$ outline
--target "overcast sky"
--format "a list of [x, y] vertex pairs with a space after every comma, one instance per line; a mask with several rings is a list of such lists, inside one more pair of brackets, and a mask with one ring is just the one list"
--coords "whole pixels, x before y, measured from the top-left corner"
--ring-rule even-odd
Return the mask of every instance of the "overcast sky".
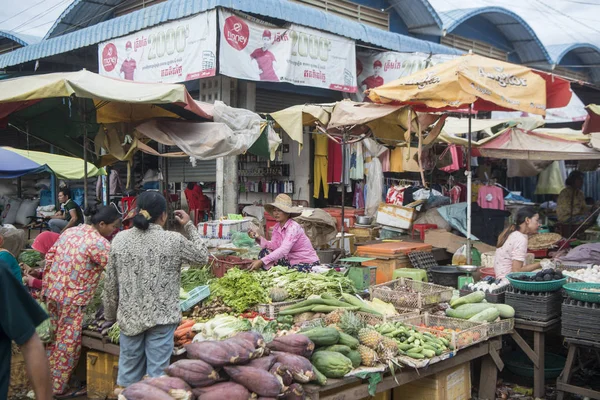
[[[437, 11], [445, 11], [457, 8], [467, 8], [485, 6], [498, 6], [507, 8], [518, 14], [530, 24], [545, 45], [553, 44], [579, 42], [589, 42], [600, 47], [600, 0], [429, 0]], [[4, 0], [12, 2], [11, 7], [0, 8], [0, 30], [10, 30], [29, 35], [44, 36], [54, 22], [73, 0]]]

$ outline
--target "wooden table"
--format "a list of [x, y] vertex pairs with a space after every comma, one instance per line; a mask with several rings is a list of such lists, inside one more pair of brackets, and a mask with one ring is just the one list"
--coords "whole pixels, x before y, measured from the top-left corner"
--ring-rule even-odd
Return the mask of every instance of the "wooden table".
[[[545, 398], [545, 380], [544, 376], [545, 360], [545, 337], [546, 333], [555, 329], [560, 328], [560, 317], [546, 322], [531, 321], [520, 319], [515, 319], [515, 330], [511, 335], [514, 340], [534, 364], [534, 380], [533, 393], [536, 398]], [[534, 343], [534, 350], [529, 345], [522, 337], [517, 330], [533, 331]]]
[[84, 330], [82, 333], [82, 346], [86, 348], [103, 352], [109, 354], [119, 356], [120, 349], [118, 345], [114, 344], [106, 337], [98, 333], [92, 331], [88, 331]]
[[[498, 370], [502, 370], [504, 366], [497, 351], [501, 349], [502, 343], [500, 338], [494, 338], [459, 351], [454, 357], [418, 370], [407, 367], [396, 373], [397, 382], [391, 374], [386, 374], [381, 382], [377, 385], [376, 392], [380, 393], [440, 372], [479, 358], [483, 358], [480, 374], [479, 399], [484, 400], [495, 400], [495, 395]], [[304, 386], [306, 396], [312, 400], [356, 400], [370, 397], [368, 390], [368, 383], [358, 378], [346, 378], [344, 379], [329, 379], [327, 385], [323, 387], [311, 384]]]
[[570, 338], [565, 339], [569, 345], [567, 359], [563, 370], [557, 381], [557, 400], [563, 400], [565, 393], [569, 393], [581, 395], [583, 397], [587, 397], [595, 399], [600, 399], [600, 392], [581, 387], [575, 386], [568, 383], [573, 373], [577, 371], [579, 367], [574, 367], [576, 354], [579, 347], [586, 347], [595, 349], [598, 358], [598, 351], [600, 348], [600, 343]]

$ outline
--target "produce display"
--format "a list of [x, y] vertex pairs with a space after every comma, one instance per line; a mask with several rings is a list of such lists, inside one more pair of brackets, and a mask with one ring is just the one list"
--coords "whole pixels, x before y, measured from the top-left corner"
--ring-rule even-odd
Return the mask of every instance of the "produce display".
[[210, 267], [206, 266], [201, 268], [189, 268], [181, 272], [181, 288], [186, 292], [188, 292], [195, 288], [199, 286], [207, 285], [210, 280], [214, 278]]
[[521, 281], [538, 282], [545, 282], [563, 279], [564, 278], [563, 274], [560, 270], [556, 270], [551, 268], [545, 269], [539, 272], [534, 275], [530, 275], [524, 274], [520, 275], [516, 274], [511, 276], [511, 278], [517, 280]]
[[471, 294], [454, 299], [450, 303], [451, 308], [446, 309], [446, 315], [449, 317], [469, 320], [475, 322], [491, 322], [495, 321], [499, 318], [513, 318], [515, 314], [514, 308], [508, 305], [491, 303], [484, 302], [485, 298], [485, 294], [480, 291], [476, 291]]
[[253, 307], [258, 304], [270, 302], [268, 292], [261, 283], [261, 280], [258, 274], [234, 268], [229, 270], [222, 278], [212, 280], [209, 284], [211, 295], [208, 303], [217, 298], [221, 299], [225, 305], [229, 306], [236, 312], [240, 313]]
[[592, 267], [579, 269], [575, 271], [571, 271], [567, 270], [562, 271], [563, 275], [583, 282], [590, 283], [600, 283], [600, 265], [593, 265]]
[[482, 291], [486, 293], [491, 293], [503, 289], [507, 288], [510, 284], [506, 279], [496, 279], [492, 277], [488, 276], [479, 281], [480, 282], [466, 284], [463, 288], [472, 291]]

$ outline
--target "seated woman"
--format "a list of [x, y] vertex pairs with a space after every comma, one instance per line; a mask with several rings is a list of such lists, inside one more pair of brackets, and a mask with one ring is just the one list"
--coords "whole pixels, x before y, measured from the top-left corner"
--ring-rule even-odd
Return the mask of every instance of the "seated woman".
[[[49, 231], [44, 231], [37, 236], [31, 246], [35, 250], [39, 252], [44, 257], [57, 241], [60, 236], [60, 234]], [[42, 290], [42, 285], [43, 269], [34, 269], [27, 267], [24, 271], [24, 281], [30, 289]]]
[[281, 194], [276, 197], [275, 202], [265, 206], [265, 210], [270, 213], [278, 223], [274, 226], [271, 241], [268, 241], [251, 230], [248, 234], [259, 243], [263, 249], [259, 255], [260, 259], [253, 262], [250, 268], [253, 270], [263, 267], [266, 269], [276, 265], [281, 265], [297, 269], [301, 271], [309, 271], [311, 267], [319, 264], [319, 259], [302, 227], [296, 222], [292, 218], [299, 216], [303, 212], [298, 208], [292, 206], [292, 199], [287, 195]]
[[538, 234], [539, 224], [539, 215], [532, 207], [525, 207], [518, 211], [515, 223], [510, 226], [501, 233], [498, 240], [494, 263], [494, 268], [496, 279], [504, 278], [508, 273], [515, 272], [530, 272], [540, 268], [540, 263], [524, 265], [528, 247], [528, 235]]
[[586, 203], [584, 194], [582, 190], [584, 182], [584, 176], [582, 172], [578, 171], [572, 171], [569, 175], [565, 183], [567, 187], [561, 191], [558, 197], [556, 213], [557, 213], [558, 222], [564, 224], [579, 224], [585, 221], [589, 214], [590, 207]]

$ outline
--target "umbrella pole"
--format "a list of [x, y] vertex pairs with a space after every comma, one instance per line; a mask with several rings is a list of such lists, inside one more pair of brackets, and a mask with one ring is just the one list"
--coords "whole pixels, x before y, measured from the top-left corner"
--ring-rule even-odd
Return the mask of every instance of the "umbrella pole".
[[342, 149], [342, 174], [341, 178], [342, 182], [342, 195], [341, 224], [341, 247], [344, 248], [345, 244], [345, 196], [346, 192], [345, 183], [345, 176], [346, 172], [344, 168], [345, 168], [345, 161], [346, 155], [345, 151], [346, 139], [346, 129], [344, 129], [342, 137], [341, 147]]
[[79, 99], [82, 103], [82, 107], [83, 127], [84, 131], [83, 134], [83, 149], [84, 171], [84, 210], [88, 208], [88, 172], [87, 153], [88, 137], [87, 133], [86, 118], [86, 108], [85, 99]]
[[472, 140], [471, 136], [472, 130], [472, 103], [469, 107], [468, 132], [467, 159], [467, 169], [466, 173], [467, 177], [467, 240], [466, 259], [467, 265], [470, 265], [472, 261], [471, 246], [471, 216], [472, 194], [472, 181], [471, 158]]

